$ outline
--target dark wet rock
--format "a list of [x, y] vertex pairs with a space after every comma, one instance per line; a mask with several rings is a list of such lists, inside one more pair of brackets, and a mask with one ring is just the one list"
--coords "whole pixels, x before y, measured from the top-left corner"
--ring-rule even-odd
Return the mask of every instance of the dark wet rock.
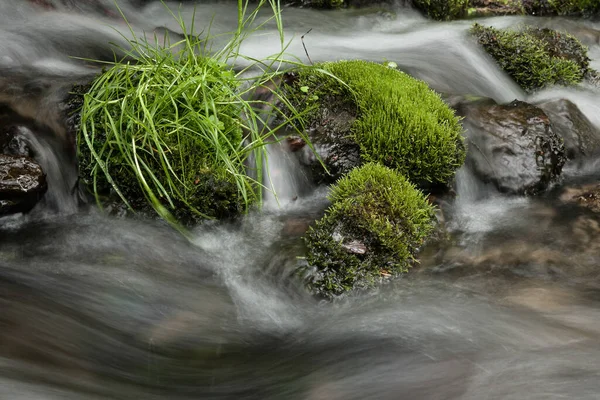
[[284, 225], [281, 231], [282, 236], [298, 237], [302, 236], [308, 229], [313, 220], [309, 218], [303, 218], [297, 217], [295, 218], [291, 218], [285, 221]]
[[10, 107], [0, 104], [0, 154], [7, 154], [12, 155], [33, 157], [33, 153], [31, 149], [25, 133], [34, 130], [38, 130], [34, 121], [23, 117], [14, 112]]
[[[355, 105], [345, 101], [337, 96], [332, 96], [323, 104], [328, 104], [327, 108], [323, 106], [311, 121], [307, 131], [317, 156], [309, 146], [304, 146], [297, 152], [301, 164], [308, 167], [315, 183], [320, 184], [328, 184], [333, 183], [353, 169], [363, 164], [360, 151], [360, 147], [354, 139], [349, 134], [352, 125], [356, 119], [358, 110]], [[327, 171], [322, 168], [324, 164]]]
[[560, 174], [566, 160], [564, 146], [560, 137], [553, 130], [549, 119], [542, 109], [527, 103], [516, 100], [506, 105], [499, 105], [490, 100], [481, 100], [457, 105], [457, 112], [465, 118], [463, 122], [466, 129], [468, 141], [468, 153], [466, 163], [483, 182], [491, 182], [502, 192], [517, 194], [535, 194], [545, 190]]
[[550, 119], [554, 132], [563, 138], [567, 158], [572, 159], [583, 156], [588, 156], [600, 152], [600, 132], [579, 109], [575, 104], [566, 99], [558, 99], [536, 105], [541, 108]]
[[47, 188], [45, 175], [40, 166], [33, 160], [28, 157], [0, 154], [0, 215], [4, 215], [17, 212], [23, 212], [27, 211], [33, 207], [43, 194]]
[[33, 154], [25, 137], [18, 126], [8, 126], [10, 127], [0, 128], [0, 153], [4, 154], [31, 157]]

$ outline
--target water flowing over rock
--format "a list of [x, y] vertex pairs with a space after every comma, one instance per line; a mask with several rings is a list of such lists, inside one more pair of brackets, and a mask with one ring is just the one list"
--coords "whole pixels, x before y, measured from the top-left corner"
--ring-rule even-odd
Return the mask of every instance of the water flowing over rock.
[[544, 111], [551, 121], [554, 132], [561, 136], [564, 142], [566, 156], [571, 159], [583, 156], [589, 156], [596, 153], [600, 150], [600, 132], [579, 109], [575, 104], [566, 99], [559, 99], [537, 104]]
[[20, 130], [17, 127], [13, 126], [0, 132], [0, 153], [5, 154], [19, 156], [25, 156], [32, 157], [32, 152], [25, 138]]
[[558, 134], [554, 132], [549, 118], [542, 109], [527, 103], [516, 100], [507, 105], [499, 105], [491, 100], [479, 100], [460, 104], [457, 108], [458, 113], [465, 117], [464, 121], [469, 149], [466, 162], [484, 182], [493, 182], [499, 191], [515, 194], [536, 194], [546, 189], [560, 174], [566, 160], [564, 146]]
[[11, 213], [27, 211], [32, 208], [46, 190], [46, 184], [45, 175], [39, 165], [33, 160], [24, 156], [19, 156], [0, 154], [0, 216]]

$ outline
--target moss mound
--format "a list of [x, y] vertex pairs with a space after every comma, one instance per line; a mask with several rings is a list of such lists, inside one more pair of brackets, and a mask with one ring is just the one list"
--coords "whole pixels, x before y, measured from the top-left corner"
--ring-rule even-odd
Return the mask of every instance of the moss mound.
[[523, 8], [527, 14], [540, 15], [559, 15], [582, 16], [589, 16], [598, 15], [600, 12], [600, 3], [596, 0], [522, 0]]
[[412, 2], [414, 7], [430, 18], [437, 20], [452, 20], [465, 17], [467, 15], [469, 7], [469, 0], [413, 0]]
[[240, 212], [252, 201], [252, 183], [244, 177], [243, 156], [240, 152], [242, 141], [241, 112], [236, 93], [238, 82], [230, 68], [212, 59], [195, 56], [177, 59], [165, 53], [162, 58], [142, 60], [133, 65], [117, 64], [97, 77], [84, 97], [80, 131], [78, 139], [80, 178], [95, 195], [100, 203], [121, 201], [135, 211], [156, 212], [163, 217], [170, 218], [174, 216], [180, 223], [191, 224], [206, 218], [228, 218]]
[[[320, 64], [300, 71], [294, 85], [303, 90], [300, 101], [306, 106], [314, 106], [313, 113], [307, 118], [318, 119], [323, 109], [355, 109], [356, 117], [352, 122], [348, 131], [335, 132], [337, 139], [356, 143], [360, 149], [361, 163], [378, 162], [400, 172], [421, 188], [441, 184], [447, 184], [464, 161], [465, 153], [461, 124], [455, 114], [427, 84], [393, 68], [366, 61], [354, 60]], [[328, 121], [319, 121], [322, 126]]]
[[501, 68], [505, 71], [523, 88], [528, 91], [533, 91], [549, 85], [572, 85], [580, 83], [589, 71], [589, 59], [587, 55], [587, 48], [580, 43], [576, 38], [566, 33], [552, 30], [529, 27], [519, 31], [497, 29], [474, 24], [471, 31], [487, 52], [494, 58]]
[[353, 289], [370, 288], [389, 276], [394, 276], [407, 271], [413, 260], [416, 252], [433, 230], [433, 208], [422, 194], [398, 172], [372, 162], [352, 171], [334, 185], [329, 198], [333, 202], [324, 217], [309, 229], [305, 238], [308, 249], [308, 264], [317, 268], [317, 272], [310, 277], [309, 287], [322, 297], [331, 298]]

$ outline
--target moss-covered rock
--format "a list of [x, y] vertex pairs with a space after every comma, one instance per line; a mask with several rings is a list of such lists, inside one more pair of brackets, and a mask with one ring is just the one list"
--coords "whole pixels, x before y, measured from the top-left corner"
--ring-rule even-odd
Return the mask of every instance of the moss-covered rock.
[[468, 17], [481, 17], [499, 15], [521, 15], [544, 16], [554, 16], [559, 15], [568, 16], [591, 17], [596, 16], [600, 14], [600, 3], [595, 0], [469, 0]]
[[485, 17], [499, 15], [522, 15], [525, 11], [522, 4], [522, 0], [469, 0], [468, 17]]
[[305, 238], [308, 249], [307, 263], [316, 268], [316, 272], [310, 275], [308, 285], [319, 296], [330, 298], [354, 289], [370, 288], [390, 276], [395, 276], [408, 270], [418, 249], [432, 232], [434, 227], [434, 210], [422, 193], [397, 172], [375, 163], [370, 163], [352, 171], [334, 185], [329, 198], [333, 202], [324, 217], [309, 229]]
[[452, 20], [462, 18], [468, 15], [469, 4], [469, 0], [412, 0], [413, 6], [427, 16], [436, 20]]
[[596, 0], [522, 0], [523, 10], [530, 15], [558, 15], [581, 16], [589, 16], [598, 15], [600, 12], [600, 3]]
[[465, 151], [460, 122], [451, 109], [423, 82], [393, 68], [366, 61], [355, 60], [319, 64], [314, 67], [300, 70], [287, 88], [296, 94], [296, 100], [300, 107], [313, 107], [308, 116], [308, 135], [329, 171], [329, 175], [324, 173], [319, 162], [312, 160], [317, 182], [333, 182], [356, 166], [369, 162], [378, 162], [400, 172], [415, 184], [423, 188], [447, 184], [464, 161]]
[[574, 37], [564, 32], [530, 27], [521, 30], [499, 29], [474, 24], [471, 30], [485, 50], [494, 58], [501, 68], [505, 71], [522, 87], [529, 92], [551, 85], [572, 85], [580, 83], [590, 71], [586, 48]]

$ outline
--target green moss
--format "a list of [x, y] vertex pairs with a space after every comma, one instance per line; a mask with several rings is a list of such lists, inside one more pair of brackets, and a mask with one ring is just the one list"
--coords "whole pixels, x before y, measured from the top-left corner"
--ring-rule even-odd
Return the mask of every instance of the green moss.
[[550, 85], [573, 85], [581, 82], [588, 71], [587, 49], [575, 38], [568, 34], [547, 29], [529, 28], [518, 31], [497, 29], [474, 24], [471, 31], [476, 36], [478, 41], [490, 55], [494, 58], [501, 68], [505, 71], [522, 87], [529, 92]]
[[413, 0], [413, 6], [429, 17], [436, 20], [452, 20], [465, 17], [468, 13], [469, 4], [469, 0]]
[[[425, 83], [393, 68], [370, 62], [355, 60], [320, 64], [311, 69], [301, 70], [295, 85], [308, 89], [304, 99], [308, 105], [315, 105], [317, 110], [337, 104], [352, 103], [357, 111], [356, 120], [351, 124], [350, 132], [345, 132], [359, 145], [362, 162], [379, 162], [403, 174], [420, 187], [448, 183], [452, 178], [456, 169], [462, 165], [465, 155], [461, 124], [453, 112]], [[352, 107], [344, 106], [346, 110]]]
[[526, 13], [537, 15], [561, 15], [584, 16], [588, 16], [597, 15], [600, 11], [600, 3], [596, 0], [522, 0]]
[[416, 252], [433, 230], [433, 208], [422, 194], [405, 178], [395, 171], [375, 163], [370, 163], [353, 170], [333, 187], [329, 198], [333, 202], [324, 217], [309, 229], [305, 238], [308, 249], [307, 262], [312, 266], [317, 267], [317, 271], [310, 279], [309, 286], [319, 295], [330, 298], [351, 290], [372, 287], [387, 276], [394, 276], [407, 271], [413, 260]]

